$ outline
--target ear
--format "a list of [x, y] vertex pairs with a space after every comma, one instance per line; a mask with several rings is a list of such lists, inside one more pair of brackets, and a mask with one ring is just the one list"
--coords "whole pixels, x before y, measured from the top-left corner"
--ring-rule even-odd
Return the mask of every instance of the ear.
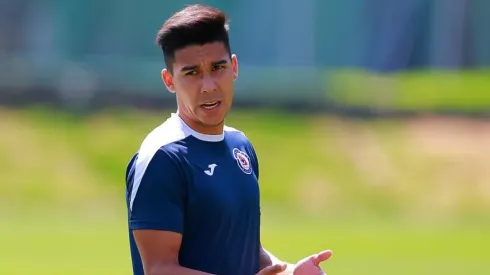
[[167, 88], [171, 93], [175, 93], [175, 89], [173, 81], [173, 77], [171, 73], [166, 69], [163, 69], [161, 73], [161, 76], [164, 83]]
[[238, 77], [238, 62], [237, 57], [234, 53], [231, 57], [232, 66], [233, 72], [233, 78], [235, 81]]

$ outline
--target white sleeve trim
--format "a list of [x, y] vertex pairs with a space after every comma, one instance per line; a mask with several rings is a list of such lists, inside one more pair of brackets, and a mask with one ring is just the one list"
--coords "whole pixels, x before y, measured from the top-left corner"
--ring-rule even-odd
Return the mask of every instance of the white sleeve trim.
[[135, 198], [140, 185], [141, 185], [142, 179], [150, 162], [153, 158], [153, 157], [158, 150], [160, 148], [156, 148], [156, 149], [146, 153], [140, 151], [140, 152], [137, 157], [135, 164], [135, 174], [134, 176], [132, 190], [130, 198], [130, 209], [132, 210], [133, 205], [134, 201]]
[[174, 124], [169, 121], [169, 123], [165, 123], [158, 127], [147, 136], [143, 142], [137, 156], [135, 164], [133, 183], [130, 199], [130, 212], [132, 209], [137, 193], [149, 164], [159, 149], [164, 146], [183, 139], [187, 136], [178, 125]]

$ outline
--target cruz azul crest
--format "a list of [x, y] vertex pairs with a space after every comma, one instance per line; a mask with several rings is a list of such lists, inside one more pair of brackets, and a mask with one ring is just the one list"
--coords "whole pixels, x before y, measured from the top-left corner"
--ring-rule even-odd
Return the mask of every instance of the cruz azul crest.
[[233, 151], [233, 155], [236, 160], [239, 167], [243, 172], [247, 174], [251, 174], [252, 172], [252, 168], [249, 156], [246, 154], [247, 153], [236, 148], [234, 148]]

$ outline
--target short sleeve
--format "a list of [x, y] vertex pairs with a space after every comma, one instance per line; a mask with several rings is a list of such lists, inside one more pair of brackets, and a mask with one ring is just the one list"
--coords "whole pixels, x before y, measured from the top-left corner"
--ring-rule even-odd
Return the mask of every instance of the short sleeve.
[[149, 157], [142, 156], [140, 161], [136, 160], [134, 166], [134, 174], [129, 206], [129, 226], [131, 230], [144, 229], [164, 230], [182, 233], [183, 229], [184, 211], [184, 206], [186, 190], [186, 183], [177, 161], [171, 154], [161, 147], [153, 156]]
[[259, 179], [259, 164], [257, 155], [253, 146], [249, 141], [249, 145], [251, 153], [252, 168], [254, 169], [257, 179]]

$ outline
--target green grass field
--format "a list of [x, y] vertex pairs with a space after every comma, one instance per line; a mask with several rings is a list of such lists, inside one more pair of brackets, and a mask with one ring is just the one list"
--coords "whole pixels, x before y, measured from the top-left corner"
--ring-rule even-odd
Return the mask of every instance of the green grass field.
[[[270, 214], [264, 216], [264, 244], [282, 258], [292, 261], [321, 249], [328, 248], [334, 249], [335, 255], [330, 261], [322, 265], [329, 274], [357, 274], [361, 273], [374, 274], [488, 274], [489, 268], [487, 247], [490, 243], [487, 229], [466, 227], [461, 225], [451, 227], [415, 228], [411, 225], [406, 226], [380, 223], [370, 221], [339, 224], [315, 221], [306, 221], [300, 216], [274, 218]], [[87, 220], [67, 223], [62, 220], [53, 221], [49, 214], [37, 222], [18, 221], [0, 230], [2, 247], [0, 254], [2, 274], [130, 274], [130, 269], [124, 220], [114, 217], [108, 220]]]
[[467, 70], [418, 70], [410, 72], [406, 71], [386, 74], [386, 73], [379, 74], [361, 70], [337, 70], [331, 73], [331, 81], [326, 88], [329, 100], [337, 104], [352, 107], [365, 107], [388, 110], [407, 111], [455, 111], [473, 113], [487, 113], [490, 107], [490, 70], [486, 68]]
[[[356, 275], [361, 274], [490, 274], [490, 252], [486, 249], [490, 244], [490, 175], [488, 169], [490, 162], [490, 127], [487, 122], [440, 118], [409, 120], [348, 120], [343, 118], [303, 116], [262, 111], [246, 112], [232, 113], [229, 125], [245, 131], [254, 144], [260, 157], [263, 206], [263, 244], [282, 259], [293, 261], [322, 249], [334, 249], [334, 257], [322, 266], [330, 274]], [[117, 110], [85, 117], [42, 109], [14, 110], [2, 109], [0, 113], [0, 173], [2, 177], [0, 188], [0, 245], [0, 274], [93, 274], [131, 274], [124, 202], [124, 171], [127, 162], [147, 132], [163, 120], [169, 113], [152, 113], [129, 110]]]

